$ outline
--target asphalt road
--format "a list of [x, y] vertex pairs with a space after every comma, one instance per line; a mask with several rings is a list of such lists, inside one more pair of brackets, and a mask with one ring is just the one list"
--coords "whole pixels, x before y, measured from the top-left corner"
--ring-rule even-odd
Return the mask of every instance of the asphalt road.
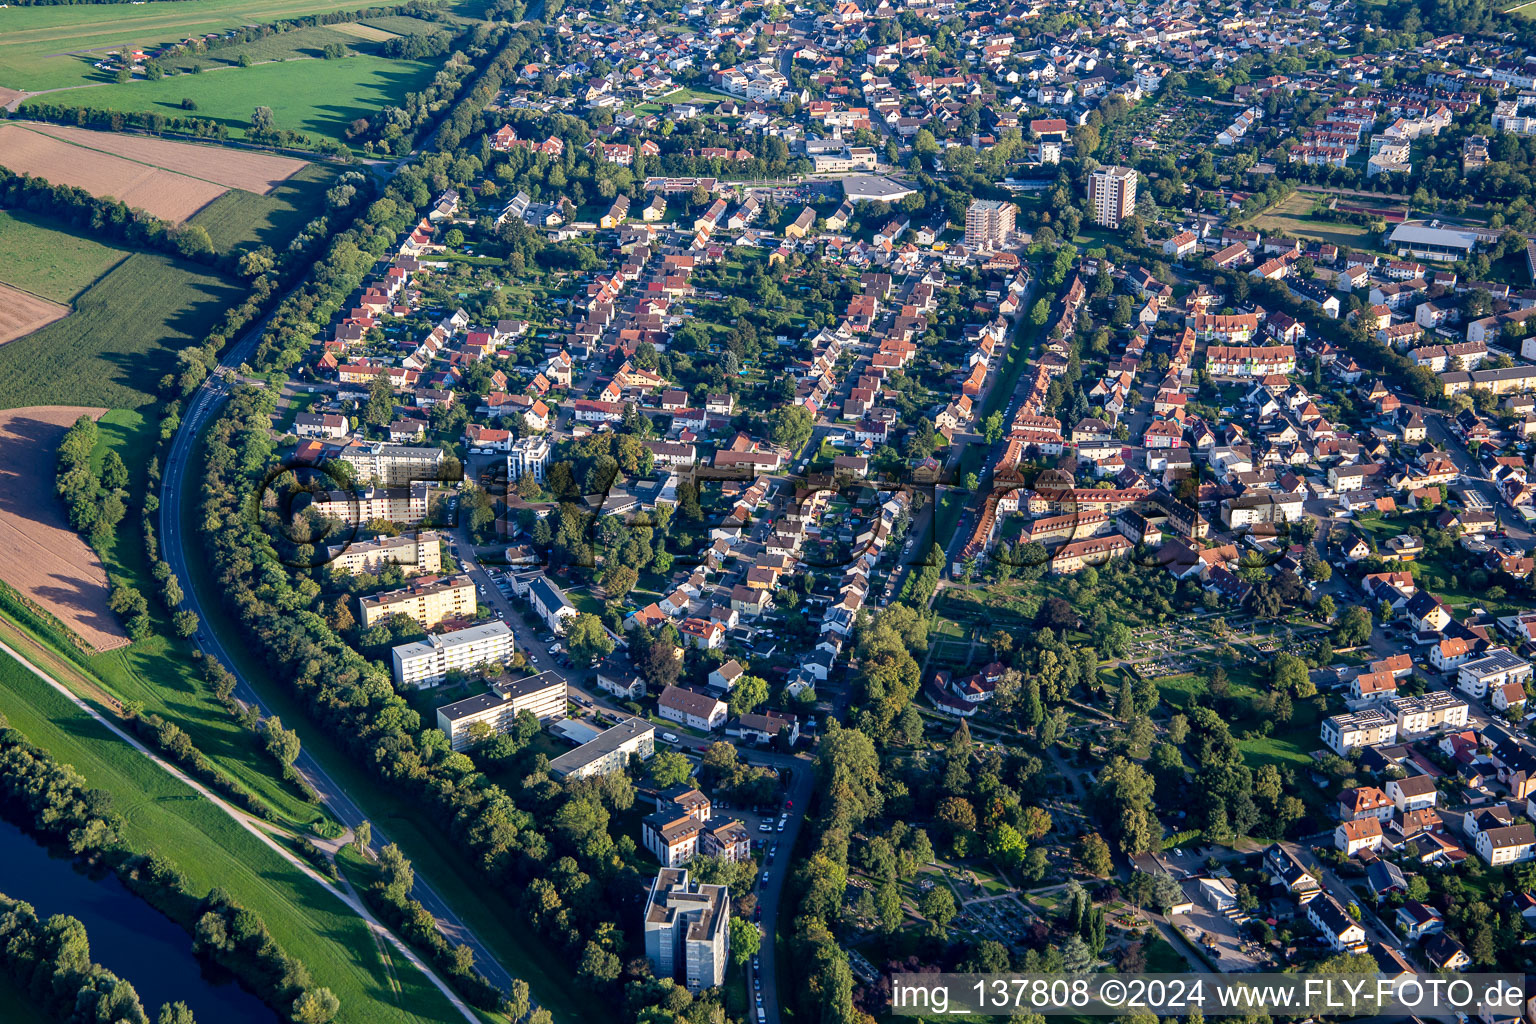
[[[229, 387], [222, 372], [215, 372], [192, 396], [169, 454], [162, 483], [159, 526], [164, 554], [183, 590], [186, 606], [198, 614], [202, 624], [195, 639], [206, 655], [214, 658], [232, 673], [237, 681], [235, 696], [268, 716], [272, 713], [258, 691], [229, 655], [225, 642], [214, 631], [189, 574], [187, 544], [180, 527], [182, 505], [189, 488], [196, 495], [195, 470], [189, 473], [189, 464], [199, 436], [229, 395]], [[473, 949], [476, 965], [485, 978], [505, 991], [510, 988], [513, 976], [497, 961], [487, 946], [471, 931], [417, 871], [412, 894], [433, 914], [447, 938]], [[294, 767], [318, 793], [326, 809], [345, 826], [352, 829], [369, 817], [321, 766], [304, 745]], [[250, 358], [266, 325], [265, 319], [249, 331], [221, 361], [221, 370], [231, 370]], [[391, 841], [377, 819], [372, 821], [372, 848], [377, 849]], [[309, 728], [307, 723], [297, 723], [301, 734]], [[229, 638], [231, 643], [241, 643], [240, 638]], [[202, 557], [194, 548], [192, 557]]]
[[[761, 923], [764, 937], [759, 957], [760, 993], [766, 1021], [775, 1024], [781, 1019], [778, 991], [777, 956], [774, 940], [780, 920], [780, 904], [794, 851], [814, 790], [814, 765], [809, 757], [744, 746], [738, 749], [740, 759], [746, 763], [790, 770], [791, 776], [785, 795], [790, 804], [784, 829], [772, 836], [780, 852], [766, 868], [767, 882], [758, 882], [758, 902], [762, 909]], [[498, 612], [514, 633], [518, 648], [530, 654], [535, 669], [559, 671], [566, 678], [569, 694], [594, 706], [627, 714], [608, 694], [597, 689], [591, 669], [559, 667], [540, 637], [549, 633], [542, 622], [525, 620], [518, 606], [503, 594], [478, 558], [466, 526], [461, 524], [454, 533], [450, 549], [462, 568], [483, 591], [479, 596], [480, 603]], [[702, 753], [714, 739], [699, 739], [680, 731], [678, 748], [694, 754]], [[831, 712], [840, 718], [846, 709], [845, 690], [840, 689]]]

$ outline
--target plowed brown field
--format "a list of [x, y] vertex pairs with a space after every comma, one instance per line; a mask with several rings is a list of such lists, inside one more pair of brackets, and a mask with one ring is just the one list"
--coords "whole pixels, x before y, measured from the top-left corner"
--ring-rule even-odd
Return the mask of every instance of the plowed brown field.
[[307, 165], [305, 160], [232, 148], [34, 122], [16, 122], [29, 130], [87, 148], [229, 187], [264, 194]]
[[65, 184], [81, 188], [97, 196], [108, 196], [176, 224], [184, 221], [227, 190], [224, 186], [71, 144], [14, 124], [0, 124], [0, 163], [17, 173], [29, 173], [55, 184]]
[[108, 605], [108, 579], [97, 555], [70, 527], [63, 506], [53, 491], [57, 446], [70, 425], [82, 414], [100, 416], [105, 410], [97, 408], [44, 406], [0, 411], [0, 578], [59, 618], [98, 652], [127, 645], [129, 641]]
[[48, 324], [60, 319], [70, 312], [69, 308], [0, 283], [0, 345], [33, 332]]

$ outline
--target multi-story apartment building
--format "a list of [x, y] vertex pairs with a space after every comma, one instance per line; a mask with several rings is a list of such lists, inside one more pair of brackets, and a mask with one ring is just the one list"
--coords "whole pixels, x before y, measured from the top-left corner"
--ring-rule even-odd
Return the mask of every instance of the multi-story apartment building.
[[548, 440], [540, 434], [519, 439], [513, 445], [506, 457], [507, 476], [509, 481], [517, 480], [526, 475], [532, 475], [535, 481], [543, 483], [545, 479], [545, 473], [551, 457], [552, 448]]
[[329, 490], [313, 495], [310, 507], [319, 514], [347, 525], [364, 525], [371, 522], [380, 521], [405, 525], [415, 525], [424, 521], [429, 511], [430, 485], [424, 482], [392, 487], [369, 486], [358, 491], [348, 490]]
[[357, 483], [371, 482], [387, 487], [410, 484], [415, 481], [440, 479], [445, 455], [440, 449], [399, 445], [380, 442], [369, 442], [350, 445], [339, 452], [336, 458], [352, 467]]
[[466, 574], [451, 577], [424, 579], [406, 587], [359, 598], [364, 628], [370, 627], [388, 616], [399, 614], [407, 615], [428, 630], [448, 618], [472, 618], [476, 609], [476, 587]]
[[1089, 204], [1094, 221], [1099, 225], [1115, 229], [1134, 212], [1137, 189], [1137, 173], [1134, 169], [1118, 166], [1104, 166], [1092, 171], [1089, 186]]
[[482, 730], [474, 728], [480, 724], [487, 730], [486, 735], [508, 732], [512, 729], [520, 713], [526, 711], [542, 722], [564, 717], [567, 709], [566, 680], [554, 672], [544, 672], [537, 675], [517, 680], [504, 677], [493, 683], [490, 692], [474, 696], [437, 709], [437, 726], [449, 737], [452, 750], [464, 750]]
[[1396, 720], [1380, 709], [1370, 708], [1364, 710], [1331, 716], [1323, 721], [1321, 728], [1321, 737], [1330, 749], [1342, 756], [1347, 756], [1350, 749], [1393, 743], [1397, 737], [1398, 727]]
[[750, 855], [750, 837], [743, 823], [735, 819], [719, 822], [702, 821], [692, 815], [674, 809], [657, 811], [642, 820], [642, 845], [655, 856], [663, 867], [680, 867], [699, 855], [722, 858], [733, 863], [745, 861]]
[[965, 241], [968, 246], [980, 248], [997, 248], [1002, 246], [1015, 227], [1017, 208], [1012, 202], [993, 200], [973, 200], [966, 212], [965, 225]]
[[1464, 729], [1468, 722], [1468, 704], [1446, 691], [1429, 691], [1420, 696], [1407, 696], [1395, 698], [1388, 702], [1388, 707], [1396, 722], [1398, 734], [1403, 737], [1415, 736], [1445, 728]]
[[1458, 676], [1458, 689], [1480, 700], [1492, 690], [1511, 682], [1522, 684], [1532, 676], [1532, 665], [1502, 647], [1489, 650], [1483, 657], [1465, 663], [1460, 666]]
[[392, 670], [397, 687], [424, 687], [440, 683], [453, 671], [466, 672], [488, 664], [505, 662], [515, 652], [515, 636], [505, 622], [499, 620], [442, 634], [428, 636], [425, 640], [396, 646], [391, 650]]
[[607, 729], [585, 743], [551, 760], [550, 769], [557, 778], [589, 778], [622, 771], [631, 760], [647, 761], [655, 752], [655, 727], [641, 718], [629, 718]]
[[441, 572], [440, 535], [432, 530], [392, 537], [385, 537], [328, 547], [329, 568], [352, 573], [377, 572], [391, 565], [399, 565], [407, 575]]
[[729, 896], [725, 886], [692, 883], [685, 868], [668, 868], [659, 871], [648, 896], [643, 922], [646, 954], [657, 977], [680, 980], [691, 992], [723, 984], [729, 952]]

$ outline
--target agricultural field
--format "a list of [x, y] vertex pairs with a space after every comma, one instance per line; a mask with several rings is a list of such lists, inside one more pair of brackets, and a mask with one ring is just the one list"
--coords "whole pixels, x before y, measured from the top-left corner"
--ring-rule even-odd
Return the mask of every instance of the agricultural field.
[[54, 103], [66, 98], [94, 109], [157, 112], [177, 117], [186, 113], [182, 100], [195, 102], [197, 116], [225, 124], [235, 137], [243, 137], [256, 105], [270, 106], [278, 127], [324, 138], [341, 139], [352, 121], [369, 116], [429, 83], [438, 70], [436, 64], [353, 55], [342, 59], [289, 61], [217, 70], [198, 75], [177, 75], [152, 82], [144, 81], [95, 87], [75, 94], [49, 94], [45, 99]]
[[134, 849], [160, 851], [187, 876], [191, 891], [202, 893], [217, 885], [262, 917], [279, 945], [309, 968], [317, 982], [332, 989], [340, 1000], [340, 1024], [410, 1024], [456, 1020], [459, 1016], [418, 970], [396, 956], [385, 960], [365, 922], [225, 814], [110, 733], [16, 661], [0, 657], [0, 710], [30, 741], [78, 770], [90, 786], [110, 792], [123, 818], [125, 837]]
[[206, 228], [216, 249], [223, 250], [244, 244], [269, 246], [276, 250], [284, 248], [306, 223], [326, 209], [325, 193], [342, 171], [337, 165], [313, 162], [263, 195], [232, 188], [196, 214], [190, 223]]
[[56, 616], [98, 652], [125, 646], [129, 642], [114, 614], [107, 608], [107, 576], [98, 556], [70, 526], [63, 505], [53, 493], [57, 446], [69, 426], [82, 414], [100, 415], [104, 409], [50, 406], [0, 412], [0, 579]]
[[354, 0], [179, 0], [138, 4], [33, 6], [0, 8], [0, 88], [28, 92], [112, 82], [111, 74], [92, 66], [111, 50], [126, 47], [150, 50], [191, 37], [284, 19], [363, 7]]
[[1315, 198], [1296, 191], [1271, 208], [1251, 219], [1248, 226], [1265, 234], [1283, 233], [1293, 237], [1330, 243], [1355, 249], [1374, 249], [1374, 240], [1370, 231], [1363, 226], [1349, 223], [1335, 223], [1313, 218], [1310, 213]]
[[65, 317], [69, 311], [68, 307], [58, 304], [5, 284], [0, 284], [0, 345], [25, 336]]
[[176, 352], [190, 343], [200, 343], [227, 308], [244, 298], [240, 286], [211, 272], [156, 254], [134, 253], [74, 301], [74, 313], [23, 338], [0, 345], [0, 408], [70, 403], [117, 408], [140, 408], [151, 404], [161, 376], [173, 369]]
[[[46, 220], [21, 211], [0, 212], [0, 282], [55, 303], [67, 303], [127, 257], [125, 250], [99, 243], [85, 235], [57, 229]], [[0, 304], [0, 310], [9, 309], [10, 303]], [[0, 339], [5, 336], [0, 327]]]
[[325, 46], [339, 44], [352, 54], [376, 54], [380, 43], [402, 36], [422, 35], [441, 30], [450, 30], [455, 26], [404, 16], [391, 16], [385, 18], [302, 28], [237, 45], [218, 48], [199, 54], [190, 54], [162, 63], [165, 70], [172, 73], [238, 66], [242, 56], [252, 63], [323, 58]]
[[27, 129], [82, 148], [192, 177], [203, 181], [258, 194], [267, 194], [309, 165], [303, 159], [214, 145], [107, 132], [43, 123], [25, 123]]
[[134, 208], [140, 208], [164, 220], [180, 223], [224, 193], [224, 186], [71, 144], [13, 123], [0, 125], [0, 158], [11, 171], [41, 177], [52, 183], [77, 187], [99, 196], [110, 196]]

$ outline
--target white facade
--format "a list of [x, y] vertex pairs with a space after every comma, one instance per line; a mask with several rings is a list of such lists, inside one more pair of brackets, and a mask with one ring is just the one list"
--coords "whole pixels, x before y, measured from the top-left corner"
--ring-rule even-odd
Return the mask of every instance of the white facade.
[[466, 672], [492, 662], [503, 663], [515, 652], [515, 638], [510, 628], [502, 620], [438, 635], [428, 636], [426, 640], [397, 646], [391, 650], [393, 675], [397, 687], [425, 687], [442, 682], [450, 671]]

